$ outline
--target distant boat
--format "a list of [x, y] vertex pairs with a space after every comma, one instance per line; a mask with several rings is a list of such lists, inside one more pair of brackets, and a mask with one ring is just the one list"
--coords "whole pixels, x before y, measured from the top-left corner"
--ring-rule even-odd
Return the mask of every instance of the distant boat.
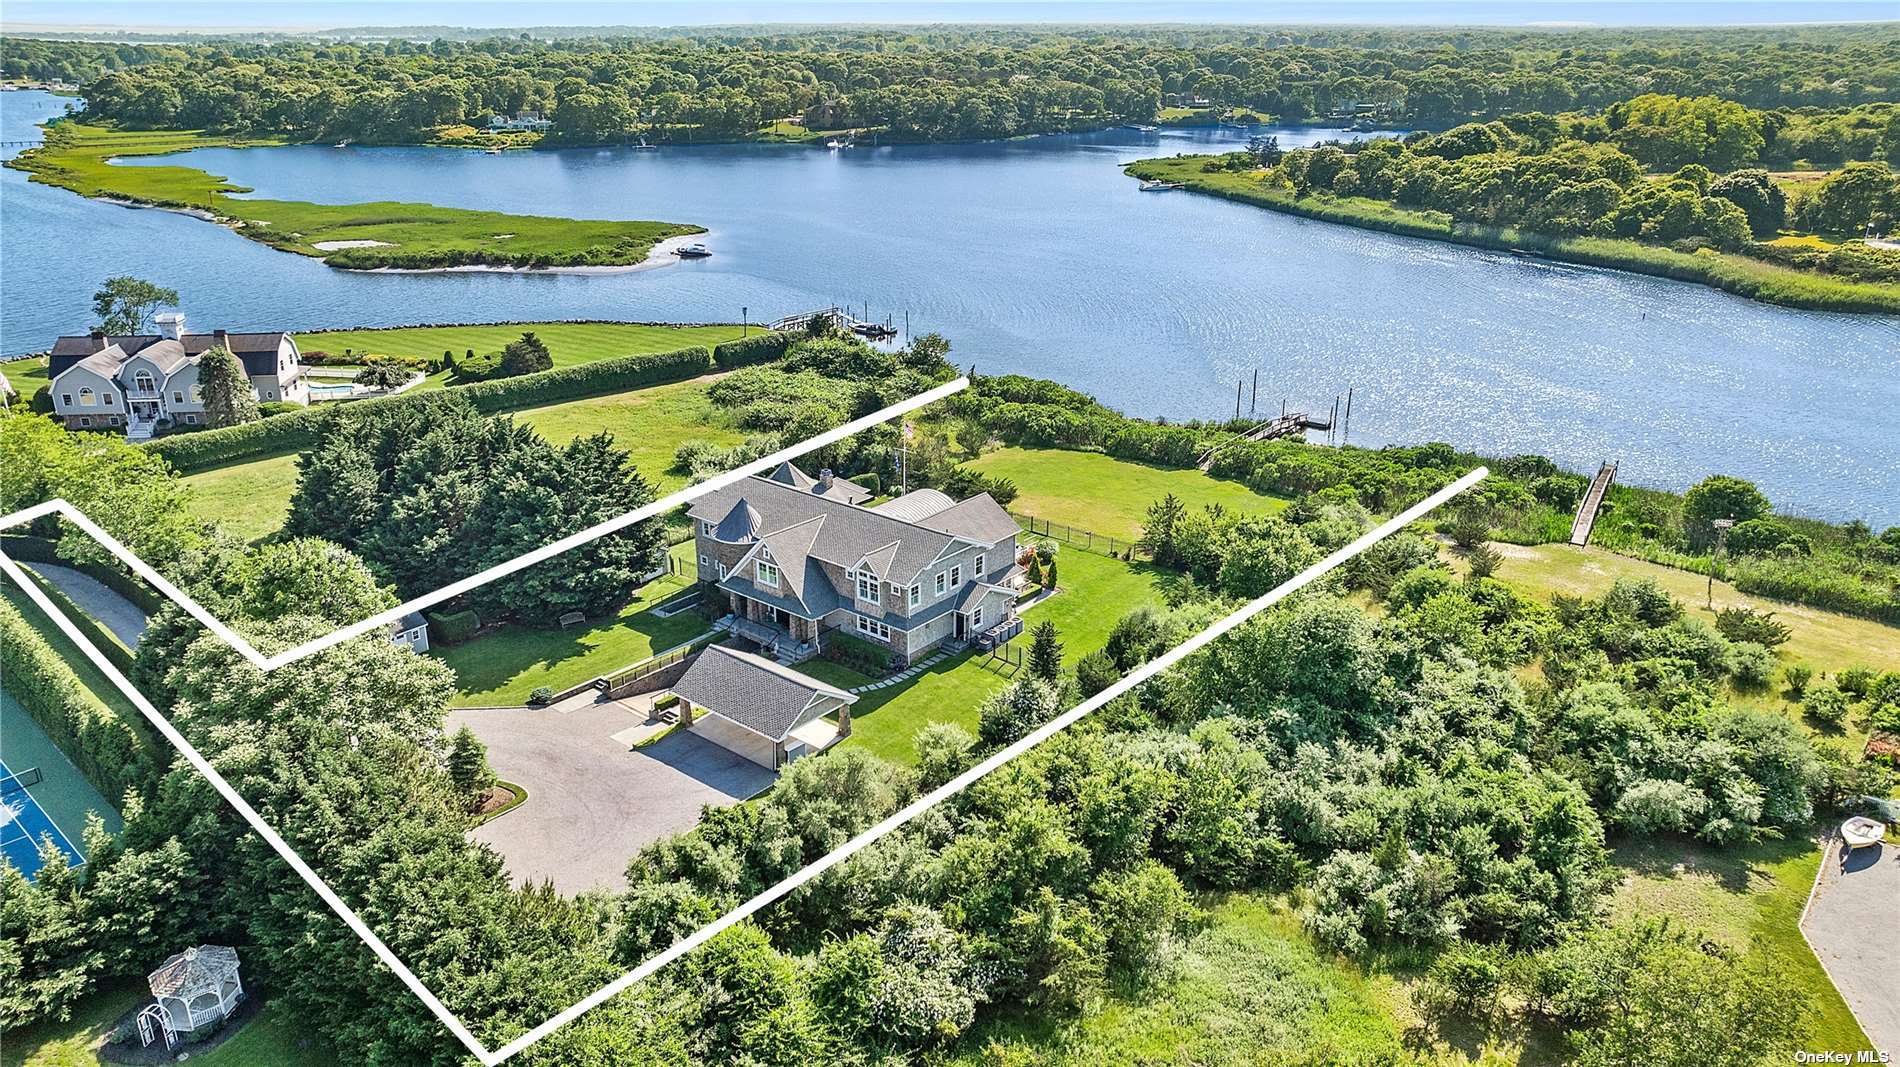
[[657, 146], [649, 143], [643, 135], [633, 147], [637, 150], [657, 150]]
[[830, 149], [839, 149], [847, 147], [846, 142], [837, 139], [833, 139], [826, 142], [826, 147]]
[[712, 256], [712, 252], [703, 243], [693, 243], [678, 248], [675, 253], [679, 258], [704, 258]]
[[495, 155], [503, 154], [504, 147], [500, 145], [495, 145], [486, 149], [486, 154]]
[[339, 149], [347, 148], [351, 142], [347, 139], [345, 139], [336, 143], [333, 147]]
[[1184, 183], [1155, 180], [1141, 182], [1139, 187], [1140, 191], [1171, 191], [1185, 189]]
[[1125, 123], [1121, 128], [1132, 130], [1145, 133], [1152, 133], [1160, 131], [1158, 126], [1135, 123]]

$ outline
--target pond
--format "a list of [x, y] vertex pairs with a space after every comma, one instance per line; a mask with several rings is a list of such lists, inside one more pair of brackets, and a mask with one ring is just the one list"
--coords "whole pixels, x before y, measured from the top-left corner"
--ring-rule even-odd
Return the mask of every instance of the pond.
[[[1440, 440], [1491, 453], [1540, 452], [1583, 471], [1617, 458], [1625, 481], [1678, 488], [1716, 471], [1754, 479], [1785, 510], [1900, 523], [1900, 319], [1798, 311], [1759, 304], [1691, 284], [1547, 262], [1303, 220], [1191, 194], [1140, 192], [1116, 165], [1138, 157], [1238, 147], [1246, 131], [1213, 128], [1146, 133], [1124, 129], [996, 143], [840, 149], [777, 145], [486, 153], [418, 148], [210, 149], [128, 165], [190, 163], [277, 197], [335, 202], [391, 199], [578, 217], [663, 219], [706, 225], [710, 258], [617, 275], [366, 274], [337, 271], [179, 215], [92, 203], [5, 171], [0, 352], [33, 351], [89, 323], [89, 295], [103, 277], [127, 272], [180, 289], [193, 323], [248, 329], [577, 318], [696, 321], [763, 320], [832, 303], [952, 338], [955, 360], [985, 373], [1017, 372], [1062, 380], [1132, 414], [1175, 418], [1231, 416], [1240, 382], [1249, 408], [1258, 371], [1260, 409], [1325, 410], [1351, 387], [1353, 444]], [[4, 93], [6, 139], [31, 135], [31, 118], [63, 106], [41, 93]], [[1307, 144], [1342, 131], [1281, 129], [1283, 145]]]

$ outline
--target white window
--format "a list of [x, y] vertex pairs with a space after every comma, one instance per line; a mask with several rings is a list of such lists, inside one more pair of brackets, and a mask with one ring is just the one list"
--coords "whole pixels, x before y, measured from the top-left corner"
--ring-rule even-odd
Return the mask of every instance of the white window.
[[727, 575], [727, 566], [723, 561], [717, 562], [717, 572], [720, 579], [724, 579]]
[[198, 423], [198, 416], [194, 413], [187, 413], [185, 416], [185, 421], [189, 424], [194, 425]]
[[106, 406], [115, 406], [115, 394], [109, 392], [103, 395], [103, 399]]
[[947, 577], [945, 573], [940, 572], [935, 576], [934, 585], [934, 595], [940, 597], [944, 595], [947, 589]]
[[779, 583], [779, 570], [775, 565], [761, 560], [756, 562], [756, 581], [763, 586], [777, 587]]
[[949, 582], [952, 587], [956, 587], [961, 585], [961, 570], [960, 565], [952, 566], [949, 575]]
[[82, 427], [89, 427], [91, 424], [90, 417], [85, 416], [81, 416], [78, 421]]
[[867, 570], [856, 572], [856, 584], [857, 598], [862, 601], [875, 604], [881, 603], [880, 596], [880, 584], [877, 575]]
[[859, 633], [886, 642], [890, 641], [891, 633], [889, 626], [881, 621], [862, 615], [856, 615], [856, 627]]
[[709, 521], [702, 521], [701, 526], [701, 532], [707, 536], [712, 536], [714, 531], [714, 525]]
[[914, 584], [908, 587], [907, 594], [907, 606], [911, 608], [915, 608], [921, 603], [922, 595], [922, 589], [921, 584]]
[[983, 610], [980, 604], [972, 610], [971, 616], [972, 626], [981, 628], [983, 622]]
[[986, 562], [986, 556], [983, 554], [979, 554], [974, 558], [973, 569], [973, 575], [977, 580], [981, 580], [987, 573]]
[[95, 402], [95, 397], [93, 391], [89, 388], [82, 387], [79, 392], [80, 404], [83, 406], [92, 406]]
[[703, 554], [698, 557], [699, 564], [702, 568], [711, 566], [711, 560], [709, 556]]
[[134, 387], [142, 394], [148, 394], [156, 391], [155, 382], [152, 375], [148, 371], [140, 370], [135, 374]]

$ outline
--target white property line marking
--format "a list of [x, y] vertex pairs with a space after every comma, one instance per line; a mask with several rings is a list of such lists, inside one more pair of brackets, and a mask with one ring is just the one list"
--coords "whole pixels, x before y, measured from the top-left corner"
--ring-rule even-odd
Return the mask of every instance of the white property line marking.
[[[1489, 474], [1479, 467], [1159, 657], [1140, 666], [1124, 678], [856, 836], [851, 840], [500, 1048], [491, 1052], [427, 987], [124, 675], [12, 559], [0, 551], [0, 571], [21, 587], [29, 597], [284, 860], [485, 1067], [496, 1066], [883, 837], [1078, 720], [1133, 689], [1457, 495]], [[0, 530], [55, 513], [73, 521], [266, 671], [360, 634], [389, 620], [387, 612], [291, 651], [272, 664], [62, 499], [0, 517]], [[672, 507], [888, 418], [924, 405], [968, 386], [967, 378], [959, 380], [673, 495], [651, 506]], [[572, 547], [641, 520], [623, 516], [555, 544]], [[543, 548], [530, 561], [505, 564], [477, 576], [488, 582], [555, 554]], [[453, 595], [437, 592], [393, 611], [413, 610], [416, 603], [437, 603]]]
[[921, 408], [966, 389], [970, 383], [965, 376], [715, 476], [465, 578], [317, 638], [267, 657], [100, 527], [61, 498], [0, 518], [0, 529], [22, 524], [55, 513], [75, 524], [261, 670], [268, 672], [400, 620], [410, 613], [432, 607], [572, 549], [660, 515], [700, 497], [872, 427]]

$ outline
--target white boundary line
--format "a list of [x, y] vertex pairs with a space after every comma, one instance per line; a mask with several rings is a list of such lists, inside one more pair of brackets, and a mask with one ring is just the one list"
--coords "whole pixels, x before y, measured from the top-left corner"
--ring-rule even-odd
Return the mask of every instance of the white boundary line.
[[[490, 1051], [323, 880], [22, 570], [16, 562], [0, 551], [0, 567], [189, 762], [485, 1067], [494, 1067], [821, 874], [1070, 725], [1165, 670], [1444, 503], [1489, 474], [1480, 466], [1157, 658], [1139, 666], [1127, 676], [863, 832], [844, 845], [769, 888], [498, 1049]], [[263, 656], [61, 498], [0, 518], [0, 530], [49, 514], [60, 514], [93, 536], [265, 672], [357, 636], [415, 609], [436, 603], [654, 515], [818, 447], [967, 388], [965, 377], [748, 464], [504, 564], [274, 657]]]

